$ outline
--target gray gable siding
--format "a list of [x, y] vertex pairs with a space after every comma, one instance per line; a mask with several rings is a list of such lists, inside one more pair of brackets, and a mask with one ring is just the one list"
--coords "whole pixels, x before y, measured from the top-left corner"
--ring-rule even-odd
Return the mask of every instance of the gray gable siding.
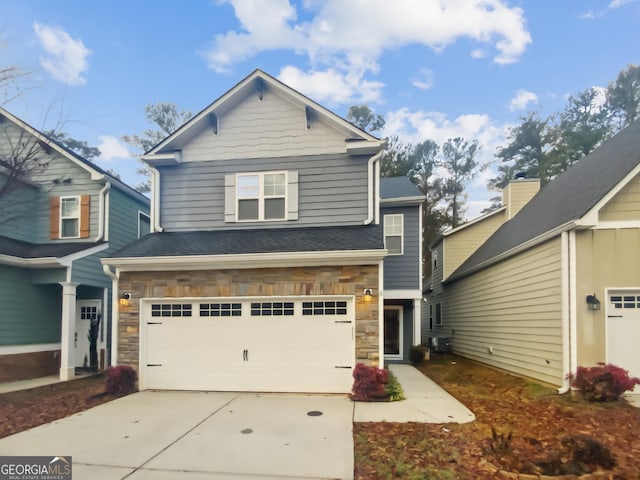
[[403, 255], [390, 255], [385, 258], [384, 263], [384, 285], [385, 289], [416, 289], [420, 288], [420, 276], [421, 272], [420, 259], [420, 250], [419, 211], [419, 206], [413, 206], [409, 207], [385, 207], [381, 209], [381, 222], [384, 226], [384, 215], [389, 214], [404, 214], [404, 248]]
[[2, 322], [0, 322], [0, 346], [7, 345], [18, 345], [40, 343], [56, 343], [60, 341], [61, 286], [57, 285], [38, 285], [32, 283], [30, 271], [18, 268], [0, 265], [0, 303], [2, 307]]
[[[336, 154], [332, 155], [261, 159], [190, 162], [175, 166], [161, 168], [161, 226], [168, 231], [177, 231], [248, 228], [355, 225], [362, 224], [367, 215], [368, 194], [367, 173], [367, 157], [362, 156], [356, 157]], [[236, 223], [224, 223], [224, 203], [225, 199], [224, 180], [226, 174], [280, 170], [298, 171], [298, 198], [299, 218], [295, 221]]]
[[[0, 234], [15, 239], [23, 241], [32, 242], [36, 239], [39, 228], [38, 216], [33, 214], [31, 211], [38, 202], [40, 195], [38, 188], [34, 186], [24, 184], [20, 184], [12, 187], [11, 191], [0, 199]], [[0, 172], [0, 188], [4, 183], [5, 179]], [[24, 220], [29, 211], [29, 221]]]
[[134, 199], [116, 188], [112, 188], [109, 192], [109, 248], [111, 252], [133, 242], [138, 239], [138, 212], [149, 214], [149, 205], [137, 199]]

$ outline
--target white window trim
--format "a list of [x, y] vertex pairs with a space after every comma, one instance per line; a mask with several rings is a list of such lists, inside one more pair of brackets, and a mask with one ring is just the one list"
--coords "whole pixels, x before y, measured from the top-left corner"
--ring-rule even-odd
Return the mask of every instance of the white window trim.
[[[63, 196], [59, 197], [59, 239], [76, 239], [80, 238], [81, 230], [82, 205], [81, 196]], [[70, 199], [76, 199], [78, 206], [78, 212], [77, 217], [63, 217], [63, 201]], [[73, 219], [77, 219], [77, 234], [73, 236], [63, 236], [63, 220]]]
[[[236, 174], [235, 185], [235, 221], [239, 223], [266, 222], [275, 222], [288, 220], [288, 207], [289, 189], [288, 184], [289, 180], [288, 175], [288, 171], [263, 171], [261, 172], [245, 172]], [[239, 219], [240, 210], [239, 205], [241, 199], [238, 194], [239, 178], [246, 176], [258, 176], [258, 219]], [[264, 196], [264, 177], [267, 175], [277, 175], [284, 174], [284, 184], [285, 192], [283, 196]], [[265, 200], [272, 198], [282, 198], [284, 201], [284, 217], [275, 219], [265, 219]], [[252, 199], [255, 197], [246, 197], [245, 199]]]
[[[403, 360], [404, 347], [403, 343], [404, 337], [404, 310], [403, 306], [399, 305], [385, 305], [383, 310], [398, 310], [399, 314], [399, 354], [385, 354], [384, 357], [385, 359], [394, 360]], [[384, 343], [384, 331], [383, 333], [382, 339]]]
[[389, 252], [389, 256], [404, 255], [404, 214], [385, 214], [383, 219], [384, 225], [384, 238], [385, 248], [387, 248], [387, 236], [397, 236], [397, 234], [392, 235], [387, 233], [387, 228], [388, 224], [387, 222], [387, 218], [394, 217], [401, 217], [400, 248], [400, 252], [393, 253]]
[[141, 232], [141, 226], [142, 222], [141, 221], [142, 217], [146, 217], [148, 219], [149, 223], [149, 233], [151, 233], [151, 216], [146, 213], [142, 211], [138, 210], [138, 226], [137, 230], [138, 234], [137, 237], [138, 239], [142, 237]]
[[437, 248], [432, 250], [432, 267], [435, 271], [437, 269], [438, 265], [438, 250]]

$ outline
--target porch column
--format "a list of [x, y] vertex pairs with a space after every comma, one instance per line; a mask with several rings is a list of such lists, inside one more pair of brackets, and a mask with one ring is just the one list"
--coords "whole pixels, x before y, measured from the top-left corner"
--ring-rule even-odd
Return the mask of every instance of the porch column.
[[63, 289], [62, 296], [62, 304], [61, 355], [60, 380], [69, 380], [75, 377], [75, 343], [76, 319], [76, 289], [79, 284], [72, 282], [59, 282]]
[[421, 314], [422, 298], [418, 299], [413, 299], [414, 325], [414, 334], [413, 341], [414, 345], [421, 345]]

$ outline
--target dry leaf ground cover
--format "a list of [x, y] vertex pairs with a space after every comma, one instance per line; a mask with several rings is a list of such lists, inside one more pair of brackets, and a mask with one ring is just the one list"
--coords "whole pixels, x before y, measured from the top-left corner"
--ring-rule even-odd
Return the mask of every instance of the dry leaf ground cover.
[[[360, 423], [354, 425], [356, 480], [391, 479], [483, 479], [500, 478], [491, 466], [511, 472], [531, 473], [547, 462], [562, 462], [562, 468], [569, 468], [570, 444], [588, 436], [597, 439], [612, 455], [616, 465], [609, 469], [582, 464], [578, 466], [608, 473], [603, 478], [640, 480], [640, 409], [630, 406], [625, 400], [604, 404], [587, 403], [578, 394], [558, 395], [553, 388], [540, 385], [481, 365], [472, 361], [449, 355], [437, 355], [419, 368], [462, 402], [476, 414], [476, 421], [466, 424], [435, 425], [412, 423]], [[589, 459], [595, 458], [599, 452], [588, 451]]]
[[102, 374], [66, 382], [58, 383], [21, 391], [0, 394], [0, 438], [46, 423], [56, 420], [117, 398], [117, 396], [103, 394], [106, 382]]

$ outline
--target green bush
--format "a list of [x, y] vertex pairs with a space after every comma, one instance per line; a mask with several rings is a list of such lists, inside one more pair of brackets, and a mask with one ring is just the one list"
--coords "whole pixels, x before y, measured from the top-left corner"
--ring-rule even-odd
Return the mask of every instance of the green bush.
[[406, 399], [402, 387], [398, 381], [397, 377], [390, 371], [388, 371], [387, 381], [385, 385], [385, 393], [389, 401], [398, 401]]

